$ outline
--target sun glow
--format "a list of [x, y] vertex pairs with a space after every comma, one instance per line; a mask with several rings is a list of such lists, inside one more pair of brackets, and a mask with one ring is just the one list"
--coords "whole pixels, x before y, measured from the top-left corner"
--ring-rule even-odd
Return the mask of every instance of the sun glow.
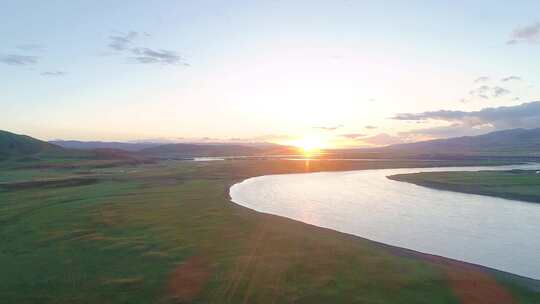
[[327, 144], [324, 139], [314, 136], [309, 136], [301, 139], [293, 143], [293, 145], [301, 149], [302, 153], [306, 156], [310, 156], [318, 153], [327, 146]]

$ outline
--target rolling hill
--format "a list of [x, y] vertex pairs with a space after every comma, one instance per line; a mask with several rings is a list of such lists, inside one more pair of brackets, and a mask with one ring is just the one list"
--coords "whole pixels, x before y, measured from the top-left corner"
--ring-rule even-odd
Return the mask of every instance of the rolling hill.
[[111, 160], [134, 161], [139, 162], [144, 161], [143, 157], [128, 151], [117, 149], [111, 149], [99, 148], [88, 150], [70, 148], [66, 148], [55, 144], [37, 139], [26, 135], [22, 135], [0, 130], [0, 161], [10, 159], [19, 162], [33, 162], [48, 159], [92, 160]]
[[58, 153], [63, 152], [63, 148], [53, 144], [30, 137], [31, 136], [21, 135], [1, 130], [0, 131], [0, 159], [3, 159], [11, 157], [30, 156], [40, 154]]

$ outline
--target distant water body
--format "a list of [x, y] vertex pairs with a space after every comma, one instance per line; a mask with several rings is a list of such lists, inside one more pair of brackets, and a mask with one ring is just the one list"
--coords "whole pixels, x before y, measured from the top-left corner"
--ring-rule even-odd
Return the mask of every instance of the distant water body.
[[225, 158], [219, 157], [196, 157], [192, 159], [193, 161], [198, 162], [216, 161], [221, 161], [225, 160]]
[[540, 280], [540, 204], [523, 202], [492, 197], [437, 190], [387, 179], [389, 175], [418, 172], [529, 169], [536, 170], [540, 168], [539, 164], [491, 167], [466, 167], [389, 169], [274, 175], [251, 178], [230, 187], [230, 195], [233, 202], [257, 211], [278, 215], [392, 245], [481, 265]]

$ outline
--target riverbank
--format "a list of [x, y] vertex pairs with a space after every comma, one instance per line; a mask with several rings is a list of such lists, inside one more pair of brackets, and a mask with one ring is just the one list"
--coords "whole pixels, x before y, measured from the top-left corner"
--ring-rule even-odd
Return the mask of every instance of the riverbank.
[[509, 171], [489, 171], [467, 172], [426, 172], [394, 175], [387, 177], [390, 179], [405, 182], [436, 189], [490, 196], [536, 203], [540, 203], [540, 174], [532, 170], [513, 170]]
[[[229, 202], [228, 192], [231, 185], [246, 178], [268, 174], [384, 168], [397, 165], [379, 162], [337, 161], [265, 161], [232, 160], [209, 162], [163, 162], [155, 164], [106, 168], [80, 167], [36, 169], [29, 168], [2, 170], [0, 176], [5, 184], [31, 180], [35, 183], [0, 191], [0, 237], [3, 241], [0, 259], [3, 270], [0, 274], [0, 300], [10, 303], [324, 303], [538, 303], [540, 296], [540, 282], [447, 259], [421, 254], [275, 216], [259, 213]], [[439, 166], [440, 162], [431, 163], [408, 161], [398, 164], [402, 167]], [[93, 183], [67, 183], [70, 178], [79, 179], [84, 177], [93, 178]], [[61, 180], [61, 183], [38, 183], [43, 180]]]

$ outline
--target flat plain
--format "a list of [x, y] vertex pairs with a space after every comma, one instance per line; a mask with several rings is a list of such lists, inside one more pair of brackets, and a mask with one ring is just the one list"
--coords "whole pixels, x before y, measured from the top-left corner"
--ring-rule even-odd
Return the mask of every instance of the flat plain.
[[[0, 163], [0, 265], [0, 298], [7, 303], [538, 303], [540, 299], [540, 282], [473, 265], [376, 243], [371, 241], [275, 216], [262, 214], [231, 203], [227, 192], [231, 185], [248, 177], [269, 174], [398, 167], [441, 166], [449, 163], [429, 162], [238, 160], [205, 162], [167, 161], [144, 164], [129, 164], [106, 161], [69, 159], [32, 164], [7, 161]], [[461, 166], [465, 162], [452, 162]]]

